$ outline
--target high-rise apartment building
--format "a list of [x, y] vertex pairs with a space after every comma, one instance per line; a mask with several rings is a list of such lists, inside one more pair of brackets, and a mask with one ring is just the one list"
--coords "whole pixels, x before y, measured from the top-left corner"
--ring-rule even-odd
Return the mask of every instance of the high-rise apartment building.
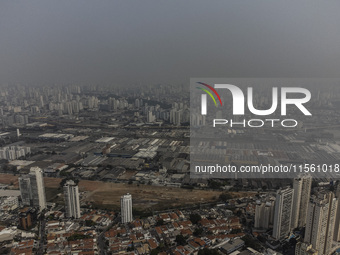
[[311, 244], [313, 248], [320, 254], [326, 255], [330, 254], [332, 245], [335, 223], [336, 212], [337, 212], [338, 201], [332, 192], [320, 191], [317, 196], [313, 196], [311, 200], [308, 205], [307, 217], [305, 235], [304, 242]]
[[274, 203], [272, 202], [261, 202], [259, 201], [255, 209], [255, 220], [254, 227], [260, 229], [268, 229], [271, 224], [272, 224], [272, 220], [274, 212]]
[[24, 205], [29, 205], [34, 207], [38, 207], [40, 211], [46, 208], [46, 202], [45, 189], [43, 175], [43, 171], [38, 167], [32, 167], [29, 174], [21, 177], [19, 179], [19, 184], [21, 195], [22, 201]]
[[150, 123], [154, 122], [155, 121], [155, 117], [152, 111], [148, 111], [147, 114], [147, 122]]
[[[334, 241], [339, 242], [340, 240], [340, 206], [339, 203], [337, 209], [336, 214], [335, 225], [333, 239]], [[340, 196], [340, 183], [338, 182], [336, 191], [335, 195], [339, 202]]]
[[314, 249], [313, 248], [311, 244], [307, 243], [300, 242], [296, 244], [295, 253], [295, 255], [318, 255], [318, 252]]
[[292, 229], [305, 226], [306, 222], [306, 217], [307, 213], [308, 203], [310, 199], [310, 195], [312, 182], [312, 178], [309, 176], [302, 176], [304, 177], [296, 178], [293, 181], [294, 196], [293, 197], [293, 205], [294, 211], [292, 215], [291, 226]]
[[39, 207], [40, 211], [46, 208], [46, 199], [44, 182], [43, 175], [43, 170], [38, 167], [32, 167], [30, 170], [29, 177], [30, 175], [31, 191], [32, 205], [36, 207]]
[[127, 194], [122, 196], [121, 199], [121, 222], [123, 223], [127, 223], [132, 221], [133, 220], [132, 215], [132, 197], [128, 192]]
[[70, 180], [68, 181], [67, 181], [63, 188], [64, 190], [65, 205], [66, 217], [80, 218], [80, 204], [78, 187], [75, 183], [74, 181]]
[[294, 190], [290, 188], [285, 188], [287, 189], [279, 190], [277, 192], [275, 204], [274, 222], [273, 231], [273, 237], [277, 240], [283, 239], [284, 238], [289, 235], [291, 228], [290, 229], [291, 224], [292, 210], [293, 200]]
[[31, 204], [31, 188], [30, 179], [29, 175], [25, 175], [20, 177], [19, 176], [18, 182], [19, 180], [19, 185], [21, 196], [22, 204], [28, 206], [32, 205]]

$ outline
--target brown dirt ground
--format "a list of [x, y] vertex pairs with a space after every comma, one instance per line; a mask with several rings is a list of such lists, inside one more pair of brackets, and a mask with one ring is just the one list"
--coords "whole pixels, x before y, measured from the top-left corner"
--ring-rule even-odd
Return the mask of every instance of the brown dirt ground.
[[[18, 182], [19, 175], [7, 174], [0, 174], [0, 183], [3, 184], [9, 184], [13, 183], [13, 189], [19, 189]], [[45, 186], [47, 187], [54, 188], [58, 188], [61, 180], [60, 178], [56, 178], [46, 177], [44, 178]]]
[[[156, 209], [163, 209], [178, 206], [184, 206], [192, 204], [211, 202], [216, 200], [222, 192], [218, 191], [202, 190], [192, 190], [170, 187], [142, 185], [115, 183], [106, 183], [94, 181], [87, 181], [80, 181], [79, 186], [81, 191], [89, 191], [86, 200], [100, 205], [105, 205], [120, 206], [120, 197], [125, 194], [128, 193], [132, 194], [134, 206], [140, 209], [143, 209], [152, 207]], [[246, 192], [231, 192], [230, 194], [234, 197], [240, 197], [249, 196], [250, 194]]]
[[177, 188], [142, 185], [138, 186], [133, 184], [111, 183], [107, 183], [88, 181], [80, 181], [79, 186], [81, 191], [90, 191], [86, 200], [100, 204], [114, 205], [119, 206], [120, 202], [120, 197], [129, 192], [132, 196], [134, 201], [134, 205], [142, 208], [149, 207], [156, 204], [167, 204], [173, 206], [177, 206], [202, 202], [207, 202], [215, 200], [219, 196], [221, 192], [216, 191], [212, 191], [190, 190]]
[[10, 174], [0, 174], [0, 182], [1, 184], [5, 184], [10, 185], [12, 183], [13, 183], [13, 187], [11, 188], [16, 189], [20, 188], [18, 186], [18, 176], [17, 176]]
[[[101, 206], [116, 207], [120, 207], [120, 197], [125, 194], [128, 193], [132, 194], [134, 206], [140, 209], [151, 208], [160, 209], [169, 208], [175, 206], [183, 206], [193, 204], [211, 202], [216, 200], [222, 192], [218, 191], [198, 190], [192, 190], [170, 187], [164, 187], [130, 184], [118, 183], [114, 183], [95, 181], [81, 180], [79, 183], [79, 187], [80, 191], [86, 191], [86, 196], [85, 201], [94, 203]], [[10, 174], [0, 174], [0, 183], [7, 184], [13, 183], [13, 188], [18, 189], [18, 177]], [[60, 178], [53, 178], [45, 177], [44, 179], [46, 188], [53, 189], [59, 188]], [[239, 197], [248, 196], [251, 194], [244, 192], [231, 192], [230, 194], [234, 197]]]

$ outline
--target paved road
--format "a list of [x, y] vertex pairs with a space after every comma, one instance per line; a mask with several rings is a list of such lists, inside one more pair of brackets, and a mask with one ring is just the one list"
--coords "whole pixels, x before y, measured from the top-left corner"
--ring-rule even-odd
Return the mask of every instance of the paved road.
[[41, 255], [45, 254], [44, 253], [45, 234], [45, 231], [46, 221], [44, 217], [45, 216], [42, 216], [43, 218], [39, 220], [39, 242], [37, 252], [36, 254]]

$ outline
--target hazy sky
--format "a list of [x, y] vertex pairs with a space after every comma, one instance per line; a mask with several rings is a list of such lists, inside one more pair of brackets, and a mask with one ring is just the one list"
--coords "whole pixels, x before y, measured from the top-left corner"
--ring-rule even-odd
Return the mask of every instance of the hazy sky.
[[340, 1], [332, 1], [308, 0], [304, 1], [242, 0], [227, 1], [201, 0], [138, 0], [104, 1], [86, 0], [24, 1], [2, 0], [0, 4], [0, 82], [20, 82], [39, 83], [43, 82], [136, 83], [188, 82], [191, 77], [340, 77]]

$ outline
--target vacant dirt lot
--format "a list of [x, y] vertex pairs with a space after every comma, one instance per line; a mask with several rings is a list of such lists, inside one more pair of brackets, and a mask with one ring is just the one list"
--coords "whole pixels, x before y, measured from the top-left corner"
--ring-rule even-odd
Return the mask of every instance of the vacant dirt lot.
[[45, 186], [51, 188], [58, 188], [62, 179], [60, 178], [45, 177], [44, 180]]
[[13, 185], [12, 188], [14, 189], [18, 189], [18, 176], [17, 176], [10, 174], [0, 174], [0, 183], [2, 184]]
[[[11, 187], [14, 189], [19, 189], [18, 182], [19, 175], [7, 174], [0, 174], [0, 183], [2, 184], [6, 184], [10, 185], [10, 184], [14, 185]], [[61, 180], [60, 178], [55, 178], [45, 177], [44, 179], [45, 185], [46, 187], [57, 188], [59, 187], [59, 184]]]
[[129, 184], [113, 183], [107, 183], [91, 181], [80, 181], [79, 185], [80, 191], [88, 191], [86, 200], [103, 205], [111, 205], [120, 206], [120, 197], [129, 192], [133, 198], [133, 205], [138, 208], [158, 207], [162, 208], [174, 206], [183, 206], [187, 204], [192, 204], [202, 202], [207, 202], [215, 200], [219, 196], [221, 192], [215, 191], [211, 191], [191, 190], [167, 187], [158, 187], [154, 186]]
[[[81, 180], [79, 183], [79, 187], [80, 191], [85, 192], [84, 200], [102, 207], [115, 208], [120, 208], [120, 197], [125, 194], [128, 193], [132, 194], [134, 207], [140, 209], [152, 208], [156, 210], [170, 208], [176, 206], [184, 206], [193, 204], [210, 202], [216, 200], [222, 192], [218, 191], [192, 190], [168, 187], [159, 187], [153, 186], [105, 182]], [[57, 190], [61, 180], [60, 178], [50, 178], [44, 178], [46, 189], [47, 191], [52, 190], [53, 195], [47, 197], [51, 199], [54, 197], [56, 192], [62, 192], [62, 190]], [[7, 174], [0, 174], [0, 183], [9, 184], [13, 183], [13, 188], [18, 189], [18, 176]], [[248, 193], [240, 192], [230, 193], [235, 197], [240, 197], [249, 195]]]

